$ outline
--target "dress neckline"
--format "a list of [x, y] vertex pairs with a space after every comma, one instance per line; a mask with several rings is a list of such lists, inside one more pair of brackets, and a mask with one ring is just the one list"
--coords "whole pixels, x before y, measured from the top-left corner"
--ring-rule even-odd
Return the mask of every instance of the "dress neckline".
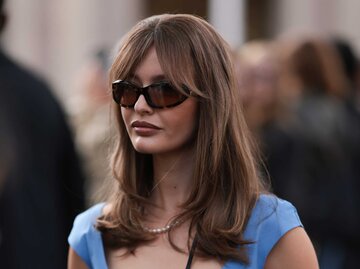
[[[100, 231], [98, 231], [93, 225], [93, 228], [99, 240], [100, 249], [101, 251], [101, 255], [100, 259], [104, 269], [109, 269], [107, 263], [105, 255], [105, 249], [104, 245]], [[189, 255], [187, 262], [186, 268], [184, 269], [190, 269], [195, 251], [195, 250], [197, 243], [197, 236], [195, 236]], [[103, 212], [103, 210], [106, 204], [104, 203], [102, 203], [100, 207], [99, 205], [99, 217]], [[221, 269], [225, 269], [226, 267], [227, 262], [220, 268]]]

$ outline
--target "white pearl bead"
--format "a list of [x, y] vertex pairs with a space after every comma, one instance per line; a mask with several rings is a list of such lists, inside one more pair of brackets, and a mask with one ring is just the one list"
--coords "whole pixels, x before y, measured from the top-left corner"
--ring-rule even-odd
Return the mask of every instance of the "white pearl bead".
[[177, 221], [173, 222], [169, 224], [168, 223], [165, 227], [159, 228], [153, 228], [143, 227], [143, 231], [144, 230], [147, 232], [155, 234], [165, 233], [169, 231], [172, 228], [176, 226], [182, 222], [180, 221]]

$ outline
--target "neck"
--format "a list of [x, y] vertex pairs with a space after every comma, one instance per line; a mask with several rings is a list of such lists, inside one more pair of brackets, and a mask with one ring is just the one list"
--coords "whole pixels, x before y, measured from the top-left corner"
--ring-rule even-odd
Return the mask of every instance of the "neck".
[[179, 153], [173, 154], [161, 154], [153, 156], [154, 174], [154, 187], [151, 194], [151, 198], [155, 204], [162, 213], [173, 215], [177, 214], [180, 208], [179, 207], [187, 198], [191, 190], [194, 164], [194, 158], [193, 149], [187, 149]]

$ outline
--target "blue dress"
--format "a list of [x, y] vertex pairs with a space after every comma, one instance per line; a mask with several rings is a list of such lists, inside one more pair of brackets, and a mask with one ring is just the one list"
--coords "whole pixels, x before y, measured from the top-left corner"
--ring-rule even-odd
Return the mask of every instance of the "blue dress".
[[[255, 243], [247, 245], [250, 264], [245, 265], [236, 261], [229, 261], [225, 263], [222, 269], [254, 269], [263, 268], [267, 257], [273, 247], [284, 234], [296, 227], [303, 227], [296, 210], [293, 205], [286, 201], [271, 195], [261, 195], [258, 200], [253, 210], [244, 233], [244, 238]], [[80, 256], [90, 269], [108, 269], [106, 262], [103, 244], [100, 232], [94, 228], [95, 221], [101, 214], [105, 203], [95, 205], [75, 218], [75, 220], [73, 228], [69, 236], [68, 241], [70, 245], [79, 256]]]

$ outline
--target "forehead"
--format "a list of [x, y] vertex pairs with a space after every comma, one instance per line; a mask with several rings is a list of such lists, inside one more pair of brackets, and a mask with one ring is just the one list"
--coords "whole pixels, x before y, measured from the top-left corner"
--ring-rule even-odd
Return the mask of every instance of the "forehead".
[[151, 47], [137, 67], [135, 69], [134, 73], [132, 74], [134, 79], [144, 84], [151, 83], [155, 81], [156, 80], [163, 79], [165, 76], [160, 64], [158, 58], [156, 51], [154, 47]]

